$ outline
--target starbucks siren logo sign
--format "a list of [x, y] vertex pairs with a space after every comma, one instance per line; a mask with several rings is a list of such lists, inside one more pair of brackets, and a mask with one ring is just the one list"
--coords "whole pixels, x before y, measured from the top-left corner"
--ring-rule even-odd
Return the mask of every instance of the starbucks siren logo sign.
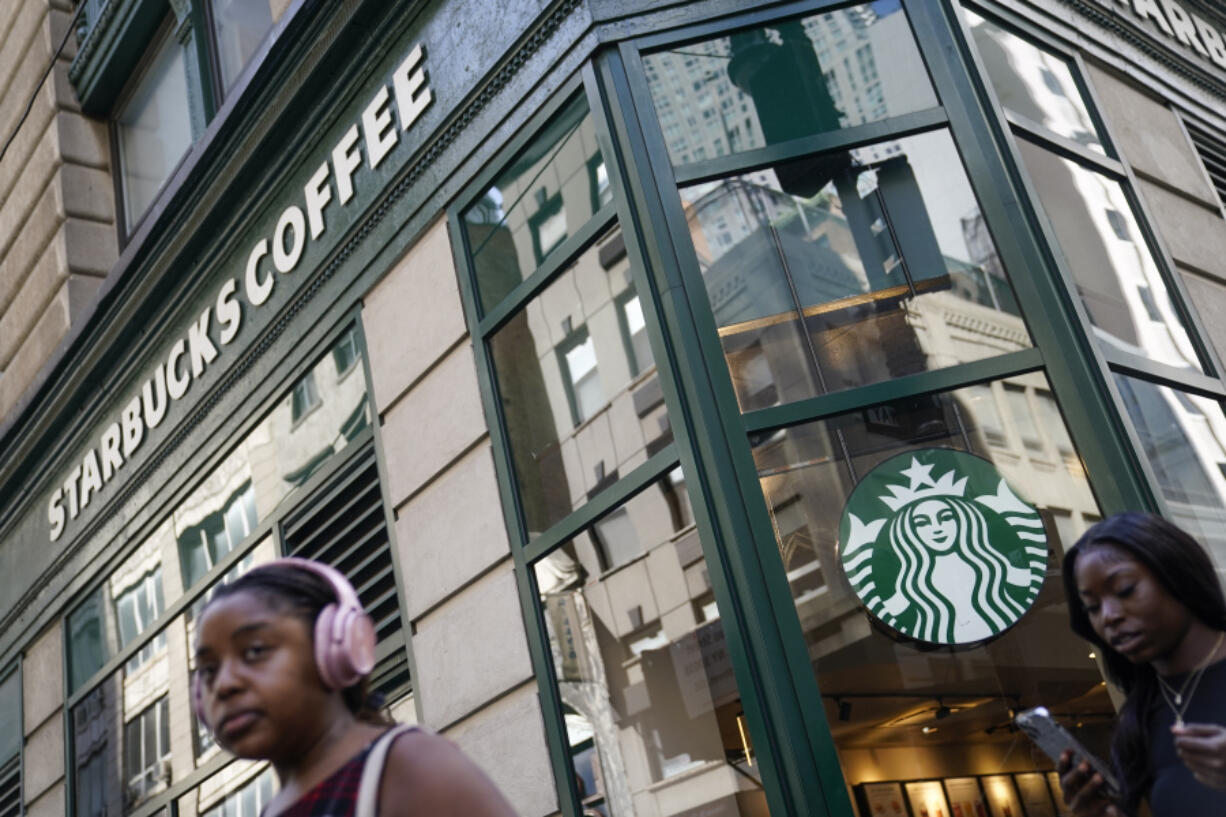
[[941, 645], [973, 644], [998, 636], [1022, 617], [1036, 599], [1044, 578], [1047, 557], [1046, 536], [1038, 511], [1015, 494], [991, 463], [977, 456], [948, 449], [928, 449], [898, 455], [877, 466], [857, 484], [844, 509], [840, 528], [841, 562], [850, 584], [871, 614], [894, 630], [914, 639]]

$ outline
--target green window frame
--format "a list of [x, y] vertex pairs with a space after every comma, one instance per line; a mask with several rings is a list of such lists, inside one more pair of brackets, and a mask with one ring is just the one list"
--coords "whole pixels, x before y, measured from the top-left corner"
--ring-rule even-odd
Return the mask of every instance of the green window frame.
[[[1140, 235], [1135, 237], [1151, 255], [1177, 316], [1204, 371], [1175, 367], [1129, 351], [1114, 344], [1093, 342], [1094, 328], [1087, 309], [1078, 297], [1072, 297], [1073, 321], [1090, 342], [1084, 353], [1104, 375], [1105, 390], [1110, 406], [1109, 421], [1119, 424], [1119, 437], [1130, 452], [1134, 470], [1143, 483], [1143, 495], [1121, 505], [1107, 504], [1104, 511], [1145, 508], [1179, 520], [1179, 511], [1162, 488], [1166, 480], [1154, 458], [1155, 452], [1146, 430], [1137, 425], [1135, 398], [1123, 383], [1130, 379], [1153, 389], [1171, 389], [1176, 400], [1185, 404], [1190, 396], [1216, 401], [1219, 409], [1226, 410], [1226, 386], [1223, 362], [1212, 344], [1171, 257], [1138, 190], [1137, 178], [1126, 157], [1116, 148], [1081, 54], [1058, 38], [991, 0], [963, 0], [961, 6], [982, 16], [1014, 36], [1065, 63], [1103, 143], [1101, 152], [1059, 135], [1028, 118], [1006, 109], [998, 99], [977, 52], [971, 57], [976, 70], [983, 78], [985, 103], [1003, 125], [1004, 150], [1019, 176], [1034, 213], [1034, 227], [1048, 247], [1060, 247], [1055, 227], [1042, 212], [1041, 198], [1022, 158], [1022, 145], [1031, 145], [1119, 185]], [[1051, 262], [1070, 293], [1078, 292], [1075, 278], [1063, 253], [1055, 252]], [[1124, 214], [1116, 210], [1105, 214], [1117, 237], [1128, 224]], [[1152, 288], [1141, 287], [1138, 295], [1151, 318], [1157, 309]], [[958, 10], [959, 26], [970, 50], [974, 52], [967, 15]]]

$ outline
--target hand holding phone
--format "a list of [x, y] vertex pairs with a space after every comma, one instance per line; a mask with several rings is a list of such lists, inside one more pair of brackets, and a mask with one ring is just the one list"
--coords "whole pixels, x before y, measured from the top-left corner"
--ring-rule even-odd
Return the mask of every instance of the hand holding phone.
[[1116, 802], [1121, 798], [1121, 790], [1110, 768], [1100, 759], [1088, 750], [1070, 733], [1053, 718], [1045, 707], [1037, 707], [1017, 713], [1015, 722], [1054, 763], [1060, 773], [1062, 784], [1084, 763], [1089, 766], [1089, 775], [1076, 777], [1080, 789], [1096, 775], [1101, 778], [1104, 796]]

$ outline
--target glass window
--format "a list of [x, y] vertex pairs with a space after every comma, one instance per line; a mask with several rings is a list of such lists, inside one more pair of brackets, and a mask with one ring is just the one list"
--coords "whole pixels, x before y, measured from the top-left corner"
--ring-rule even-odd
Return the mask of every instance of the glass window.
[[797, 161], [682, 189], [681, 195], [697, 258], [741, 408], [747, 411], [1028, 348], [1031, 340], [951, 137], [942, 130]]
[[[576, 783], [588, 813], [618, 817], [647, 814], [767, 815], [767, 805], [717, 607], [713, 601], [702, 550], [679, 469], [651, 485], [595, 525], [538, 562], [535, 571], [562, 701]], [[616, 567], [609, 568], [608, 553], [623, 554]]]
[[497, 178], [483, 196], [463, 214], [463, 223], [475, 273], [481, 306], [488, 311], [529, 275], [572, 233], [587, 222], [600, 206], [610, 200], [609, 182], [595, 137], [595, 128], [584, 98], [578, 97], [561, 110]]
[[990, 80], [1003, 107], [1058, 135], [1079, 143], [1099, 153], [1105, 153], [1100, 136], [1066, 60], [1042, 50], [968, 9], [966, 14], [972, 35]]
[[272, 5], [283, 5], [269, 0], [211, 0], [210, 8], [223, 91], [228, 92], [239, 74], [265, 39], [273, 24]]
[[[1000, 447], [991, 437], [1017, 433], [988, 398], [994, 393], [1035, 394], [1049, 390], [1043, 374], [1034, 372], [992, 384], [902, 400], [764, 434], [752, 440], [762, 491], [775, 523], [777, 542], [846, 780], [859, 799], [875, 781], [973, 777], [1004, 772], [1047, 771], [1051, 765], [1023, 750], [1011, 726], [1012, 709], [1042, 704], [1062, 716], [1076, 712], [1077, 735], [1089, 746], [1105, 753], [1116, 713], [1089, 648], [1069, 631], [1059, 572], [1063, 550], [1099, 511], [1083, 469], [1068, 463], [1037, 462]], [[963, 639], [961, 649], [943, 649], [915, 641], [926, 615], [934, 622], [931, 637], [949, 631]], [[937, 784], [934, 796], [945, 814], [975, 815], [974, 798], [949, 789], [953, 812]], [[855, 491], [858, 526], [844, 529], [844, 507]], [[917, 783], [907, 789], [916, 815], [927, 795]], [[1022, 509], [1019, 499], [1038, 510]]]
[[1141, 444], [1141, 450], [1153, 470], [1159, 490], [1166, 501], [1173, 520], [1197, 537], [1208, 547], [1224, 577], [1226, 573], [1226, 418], [1220, 404], [1214, 400], [1117, 373], [1115, 382]]
[[335, 365], [338, 348], [350, 348], [348, 332], [331, 351], [316, 361], [308, 375], [315, 384], [316, 408], [304, 417], [293, 418], [297, 387], [282, 398], [274, 408], [176, 508], [155, 531], [111, 576], [108, 582], [85, 598], [68, 617], [69, 686], [75, 692], [113, 656], [135, 642], [143, 645], [127, 662], [131, 673], [166, 647], [163, 634], [149, 640], [150, 628], [165, 610], [250, 537], [292, 491], [325, 465], [369, 424], [365, 382], [361, 366], [351, 366], [360, 373], [337, 380]]
[[125, 724], [126, 770], [127, 787], [126, 798], [131, 804], [136, 803], [170, 780], [169, 758], [170, 754], [169, 729], [169, 699], [165, 696]]
[[186, 817], [259, 817], [262, 810], [272, 799], [279, 788], [278, 782], [272, 768], [268, 764], [246, 761], [237, 761], [178, 799], [178, 816]]
[[[144, 637], [164, 646], [153, 659], [134, 668], [130, 660], [106, 676], [71, 706], [71, 753], [78, 815], [124, 814], [149, 795], [183, 779], [220, 751], [195, 719], [190, 700], [189, 653], [195, 637], [194, 625], [209, 594], [205, 593], [184, 612], [161, 624], [157, 632], [145, 632]], [[252, 566], [276, 557], [274, 541], [266, 536], [220, 581], [231, 579]]]
[[621, 308], [620, 315], [626, 344], [630, 351], [632, 373], [637, 375], [654, 366], [654, 356], [652, 352], [640, 301], [638, 295], [632, 290], [628, 290], [617, 298]]
[[613, 294], [626, 291], [631, 273], [625, 252], [609, 253], [604, 249], [621, 240], [616, 227], [579, 256], [572, 265], [492, 336], [490, 347], [520, 494], [531, 535], [539, 534], [610, 483], [611, 479], [641, 462], [672, 439], [658, 377], [638, 376], [623, 337], [621, 307]]
[[1042, 452], [1044, 448], [1026, 388], [1020, 385], [1012, 384], [1005, 384], [1004, 392], [1015, 429], [1025, 449], [1031, 452]]
[[[1201, 365], [1150, 248], [1146, 244], [1122, 185], [1077, 163], [1034, 145], [1026, 139], [1017, 139], [1020, 152], [1067, 261], [1080, 296], [1099, 341], [1110, 347], [1180, 369], [1201, 371]], [[1119, 221], [1127, 226], [1117, 231]]]
[[116, 136], [118, 145], [125, 220], [129, 233], [144, 214], [193, 142], [185, 48], [172, 36], [167, 35], [157, 48], [147, 68], [136, 81], [130, 96], [116, 115]]
[[900, 3], [871, 3], [801, 18], [794, 18], [708, 40], [648, 54], [643, 58], [654, 106], [673, 163], [679, 165], [755, 149], [797, 138], [863, 124], [936, 106], [937, 100]]

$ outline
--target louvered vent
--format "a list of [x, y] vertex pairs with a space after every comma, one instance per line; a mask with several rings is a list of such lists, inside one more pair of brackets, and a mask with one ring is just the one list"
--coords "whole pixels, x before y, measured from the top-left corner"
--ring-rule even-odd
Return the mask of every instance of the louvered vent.
[[1188, 122], [1189, 134], [1206, 168], [1219, 197], [1221, 203], [1226, 207], [1226, 139], [1212, 134]]
[[22, 812], [21, 796], [20, 755], [17, 756], [0, 768], [0, 817], [19, 817]]
[[391, 702], [410, 691], [410, 681], [407, 659], [403, 644], [402, 626], [385, 513], [373, 446], [369, 446], [348, 462], [327, 482], [301, 503], [301, 508], [282, 521], [282, 536], [287, 554], [318, 560], [334, 566], [347, 576], [354, 585], [363, 604], [374, 620], [382, 653], [390, 638], [397, 646], [377, 664], [372, 677], [372, 689], [382, 692]]

